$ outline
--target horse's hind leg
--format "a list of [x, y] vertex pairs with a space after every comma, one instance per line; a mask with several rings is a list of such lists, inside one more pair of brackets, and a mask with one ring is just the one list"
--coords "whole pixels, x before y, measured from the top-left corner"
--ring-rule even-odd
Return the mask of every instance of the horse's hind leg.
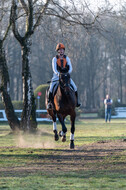
[[75, 121], [76, 113], [75, 112], [70, 116], [71, 124], [71, 128], [70, 141], [70, 149], [74, 149], [74, 139], [75, 125]]

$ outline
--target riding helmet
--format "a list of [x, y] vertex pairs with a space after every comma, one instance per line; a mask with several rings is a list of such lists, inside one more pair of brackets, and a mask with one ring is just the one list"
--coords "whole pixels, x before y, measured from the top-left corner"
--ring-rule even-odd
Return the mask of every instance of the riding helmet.
[[64, 49], [65, 51], [65, 47], [63, 43], [58, 43], [56, 47], [56, 51], [58, 51], [60, 49]]

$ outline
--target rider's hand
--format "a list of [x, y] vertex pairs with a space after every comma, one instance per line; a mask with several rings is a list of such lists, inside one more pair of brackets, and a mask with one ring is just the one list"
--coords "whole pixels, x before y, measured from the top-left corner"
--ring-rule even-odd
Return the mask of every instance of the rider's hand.
[[68, 69], [67, 68], [63, 68], [62, 71], [63, 73], [67, 73], [68, 71]]

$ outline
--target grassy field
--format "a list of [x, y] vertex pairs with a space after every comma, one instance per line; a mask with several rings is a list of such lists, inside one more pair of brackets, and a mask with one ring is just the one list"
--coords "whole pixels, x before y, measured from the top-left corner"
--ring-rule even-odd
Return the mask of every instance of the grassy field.
[[[8, 125], [0, 125], [0, 189], [19, 190], [37, 190], [41, 189], [46, 190], [58, 190], [62, 189], [69, 190], [102, 190], [100, 189], [107, 190], [126, 189], [126, 120], [114, 120], [110, 123], [106, 123], [101, 119], [94, 119], [90, 120], [81, 120], [76, 122], [75, 143], [75, 150], [70, 150], [69, 145], [70, 125], [67, 120], [67, 126], [68, 130], [67, 135], [67, 140], [64, 144], [60, 138], [58, 142], [54, 141], [52, 129], [52, 124], [39, 124], [37, 134], [25, 134], [22, 132], [13, 134]], [[60, 131], [61, 127], [58, 123], [58, 128]]]

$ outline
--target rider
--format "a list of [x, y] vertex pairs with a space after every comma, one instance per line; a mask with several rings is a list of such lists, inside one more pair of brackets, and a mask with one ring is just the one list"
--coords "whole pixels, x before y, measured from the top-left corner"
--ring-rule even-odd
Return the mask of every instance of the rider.
[[[53, 93], [53, 88], [59, 79], [59, 75], [61, 70], [64, 69], [66, 69], [69, 74], [72, 72], [72, 67], [71, 62], [68, 56], [64, 55], [65, 49], [65, 48], [64, 44], [60, 43], [58, 43], [56, 47], [57, 54], [52, 60], [52, 67], [54, 74], [53, 72], [53, 77], [51, 81], [49, 91], [48, 98], [48, 102], [47, 109], [51, 109], [52, 108], [53, 100], [53, 96], [52, 91]], [[70, 81], [71, 84], [74, 89], [77, 100], [76, 108], [77, 106], [78, 108], [81, 104], [78, 101], [78, 97], [77, 88], [75, 84], [71, 78]]]

